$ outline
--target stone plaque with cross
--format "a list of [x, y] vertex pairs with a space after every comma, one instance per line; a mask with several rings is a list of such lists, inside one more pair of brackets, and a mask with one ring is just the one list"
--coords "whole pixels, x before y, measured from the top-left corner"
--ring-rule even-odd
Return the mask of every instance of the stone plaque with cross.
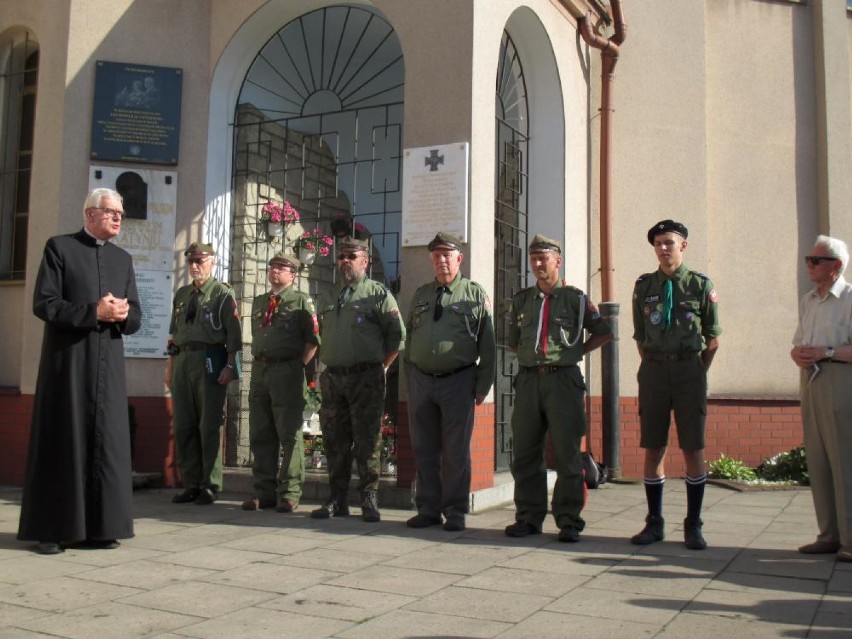
[[406, 149], [404, 153], [403, 176], [402, 247], [425, 246], [434, 236], [437, 231], [445, 231], [457, 236], [466, 242], [468, 238], [468, 199], [469, 143], [458, 143]]

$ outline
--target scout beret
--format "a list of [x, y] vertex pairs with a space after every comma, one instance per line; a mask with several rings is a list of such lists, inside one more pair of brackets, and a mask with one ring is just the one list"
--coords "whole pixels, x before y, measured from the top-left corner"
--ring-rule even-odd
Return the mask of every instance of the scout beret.
[[338, 241], [338, 250], [352, 250], [356, 251], [360, 250], [367, 251], [369, 250], [369, 243], [365, 240], [361, 240], [348, 236]]
[[196, 255], [209, 256], [215, 256], [215, 252], [211, 244], [197, 242], [193, 242], [184, 252], [184, 256]]
[[561, 246], [559, 242], [540, 234], [536, 234], [532, 239], [529, 245], [529, 253], [533, 253], [550, 251], [554, 251], [561, 254]]
[[682, 224], [671, 219], [667, 219], [659, 222], [649, 229], [647, 235], [648, 242], [653, 245], [654, 239], [657, 235], [672, 232], [681, 235], [685, 240], [688, 236], [688, 229]]
[[438, 232], [434, 238], [428, 243], [428, 250], [432, 251], [440, 247], [445, 247], [454, 250], [461, 250], [462, 246], [462, 243], [460, 239], [446, 232]]
[[278, 251], [269, 261], [269, 265], [276, 263], [282, 263], [298, 270], [301, 268], [301, 262], [293, 255]]

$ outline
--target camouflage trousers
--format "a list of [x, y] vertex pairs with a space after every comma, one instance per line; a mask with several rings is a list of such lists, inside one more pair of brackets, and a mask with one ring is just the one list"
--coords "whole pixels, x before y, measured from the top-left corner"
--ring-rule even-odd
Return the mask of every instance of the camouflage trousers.
[[385, 375], [381, 364], [366, 370], [343, 373], [332, 373], [327, 370], [320, 375], [322, 403], [319, 414], [327, 463], [331, 494], [348, 494], [353, 457], [357, 464], [359, 478], [358, 491], [377, 491], [380, 473], [381, 438], [380, 434], [386, 387]]

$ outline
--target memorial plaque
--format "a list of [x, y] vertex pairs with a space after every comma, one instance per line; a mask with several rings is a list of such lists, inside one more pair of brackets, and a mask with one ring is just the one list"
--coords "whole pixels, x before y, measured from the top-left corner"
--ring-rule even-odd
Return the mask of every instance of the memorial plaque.
[[173, 276], [171, 272], [159, 271], [135, 270], [136, 282], [141, 304], [141, 327], [139, 331], [123, 338], [125, 357], [150, 358], [167, 358], [166, 350], [171, 314]]
[[404, 153], [403, 176], [402, 247], [423, 246], [428, 244], [438, 231], [445, 231], [457, 236], [464, 241], [468, 241], [468, 205], [469, 145], [465, 142], [452, 144], [406, 149]]
[[178, 164], [182, 77], [182, 69], [137, 64], [97, 61], [91, 135], [91, 158], [100, 161], [120, 161], [172, 165]]

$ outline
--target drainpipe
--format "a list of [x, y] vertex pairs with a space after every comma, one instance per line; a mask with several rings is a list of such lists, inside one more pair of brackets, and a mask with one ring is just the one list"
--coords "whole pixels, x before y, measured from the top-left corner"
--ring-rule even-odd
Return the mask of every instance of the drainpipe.
[[611, 154], [612, 142], [612, 89], [614, 82], [614, 70], [619, 56], [619, 47], [625, 39], [626, 32], [620, 0], [610, 0], [614, 24], [614, 34], [607, 40], [593, 31], [589, 13], [578, 20], [578, 28], [583, 39], [590, 47], [600, 50], [602, 62], [600, 144], [600, 227], [602, 294], [601, 314], [609, 323], [613, 332], [613, 340], [602, 347], [602, 445], [603, 463], [609, 467], [611, 478], [621, 477], [620, 432], [618, 330], [619, 305], [613, 301], [613, 280], [611, 205], [611, 194], [610, 181], [612, 166]]

